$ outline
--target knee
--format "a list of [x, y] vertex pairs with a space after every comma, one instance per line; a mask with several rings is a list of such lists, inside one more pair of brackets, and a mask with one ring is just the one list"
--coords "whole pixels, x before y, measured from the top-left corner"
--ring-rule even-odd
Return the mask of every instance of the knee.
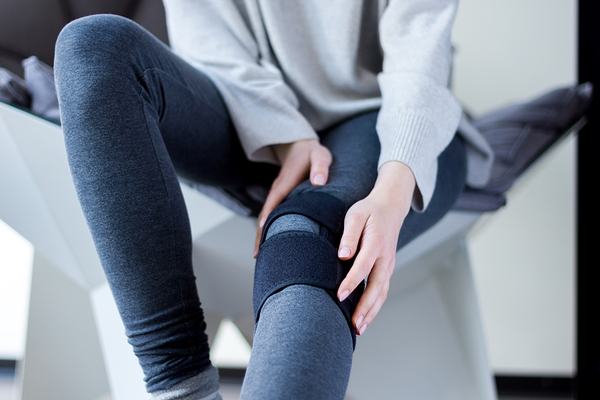
[[124, 17], [108, 14], [97, 14], [80, 18], [70, 22], [62, 29], [57, 39], [55, 51], [56, 57], [70, 55], [76, 57], [85, 57], [86, 55], [93, 54], [98, 51], [117, 51], [122, 50], [124, 42], [130, 41], [137, 33], [140, 28], [136, 23]]
[[58, 80], [65, 74], [78, 74], [82, 76], [88, 76], [93, 71], [108, 73], [115, 71], [115, 67], [128, 59], [127, 54], [137, 43], [135, 37], [140, 27], [132, 21], [126, 18], [114, 15], [92, 15], [75, 20], [66, 25], [59, 34], [55, 47], [54, 69]]
[[307, 285], [324, 289], [344, 314], [351, 332], [354, 338], [354, 330], [351, 323], [351, 317], [363, 289], [361, 286], [342, 303], [338, 302], [336, 291], [349, 269], [352, 262], [342, 262], [337, 256], [337, 248], [342, 229], [344, 215], [347, 207], [341, 200], [324, 193], [306, 192], [292, 197], [275, 209], [266, 221], [263, 236], [264, 240], [260, 247], [255, 270], [254, 293], [254, 303], [255, 317], [258, 322], [263, 304], [272, 295], [289, 286], [296, 285]]
[[311, 232], [317, 234], [321, 234], [322, 227], [315, 221], [303, 215], [297, 214], [286, 214], [275, 219], [269, 226], [265, 233], [265, 241], [269, 240], [272, 236], [285, 232]]
[[138, 58], [143, 45], [143, 29], [134, 22], [123, 17], [112, 15], [92, 15], [71, 22], [63, 28], [56, 42], [54, 69], [55, 82], [62, 116], [69, 114], [69, 119], [76, 117], [84, 119], [97, 115], [100, 108], [106, 108], [110, 104], [118, 104], [123, 92], [122, 88], [137, 81], [136, 67]]
[[[293, 196], [277, 207], [269, 216], [265, 224], [264, 233], [263, 237], [265, 238], [273, 236], [275, 231], [279, 232], [284, 229], [291, 230], [301, 230], [314, 232], [323, 236], [336, 246], [343, 231], [343, 224], [345, 215], [349, 207], [345, 202], [333, 196], [323, 192], [306, 191]], [[294, 218], [289, 216], [294, 214]]]

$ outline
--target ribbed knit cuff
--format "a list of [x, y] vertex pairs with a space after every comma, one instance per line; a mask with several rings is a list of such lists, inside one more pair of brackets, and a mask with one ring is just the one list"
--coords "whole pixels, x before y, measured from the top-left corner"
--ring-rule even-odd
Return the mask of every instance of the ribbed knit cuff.
[[381, 151], [378, 168], [388, 161], [399, 161], [407, 165], [414, 174], [418, 190], [413, 198], [413, 210], [420, 211], [424, 210], [431, 198], [434, 190], [437, 171], [437, 159], [430, 157], [432, 149], [428, 149], [436, 132], [434, 125], [424, 116], [414, 112], [404, 112], [389, 116], [387, 121], [380, 119], [378, 123], [378, 129], [383, 128], [390, 132], [394, 132], [394, 135], [380, 136], [381, 144]]
[[379, 167], [386, 162], [393, 160], [401, 161], [409, 166], [415, 176], [417, 186], [422, 196], [422, 205], [413, 203], [413, 210], [418, 211], [426, 208], [432, 196], [436, 181], [437, 171], [437, 157], [451, 141], [456, 131], [461, 113], [460, 105], [447, 89], [429, 76], [408, 71], [390, 71], [379, 74], [378, 79], [382, 93], [382, 105], [377, 124], [377, 130], [382, 150], [379, 163]]
[[420, 156], [424, 145], [435, 131], [433, 124], [425, 117], [416, 113], [409, 112], [396, 115], [394, 119], [388, 123], [388, 128], [396, 134], [387, 138], [389, 140], [382, 144], [381, 153], [378, 168], [387, 161], [394, 160], [401, 161], [412, 168], [418, 165]]

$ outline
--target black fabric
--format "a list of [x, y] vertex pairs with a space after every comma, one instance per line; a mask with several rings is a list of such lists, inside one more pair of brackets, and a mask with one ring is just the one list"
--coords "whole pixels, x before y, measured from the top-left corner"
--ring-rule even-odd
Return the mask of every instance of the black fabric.
[[[308, 191], [293, 195], [275, 209], [268, 217], [263, 230], [263, 240], [257, 258], [254, 283], [254, 310], [256, 323], [259, 319], [261, 307], [269, 296], [286, 287], [295, 284], [307, 284], [325, 289], [343, 312], [351, 330], [354, 344], [356, 333], [351, 321], [351, 317], [364, 290], [364, 284], [360, 285], [344, 302], [340, 303], [337, 297], [337, 290], [355, 260], [341, 261], [337, 256], [337, 249], [343, 230], [343, 225], [347, 207], [343, 201], [327, 193]], [[303, 231], [286, 231], [273, 236], [265, 241], [266, 233], [274, 220], [286, 214], [299, 214], [316, 221], [321, 227], [321, 235]]]
[[353, 345], [355, 345], [356, 333], [351, 321], [351, 317], [364, 289], [364, 284], [360, 285], [347, 299], [340, 303], [337, 297], [337, 289], [352, 265], [353, 260], [345, 261], [338, 260], [336, 247], [324, 237], [314, 233], [302, 231], [288, 231], [275, 235], [263, 243], [257, 259], [255, 274], [253, 300], [254, 306], [255, 322], [259, 321], [261, 308], [269, 296], [291, 285], [298, 284], [309, 285], [325, 289], [340, 308], [346, 318], [353, 337]]
[[334, 196], [321, 192], [308, 191], [306, 192], [301, 192], [289, 198], [275, 209], [269, 216], [265, 224], [263, 231], [263, 239], [271, 223], [276, 219], [286, 214], [298, 214], [303, 215], [313, 220], [326, 227], [337, 236], [342, 237], [344, 217], [348, 209], [345, 203]]

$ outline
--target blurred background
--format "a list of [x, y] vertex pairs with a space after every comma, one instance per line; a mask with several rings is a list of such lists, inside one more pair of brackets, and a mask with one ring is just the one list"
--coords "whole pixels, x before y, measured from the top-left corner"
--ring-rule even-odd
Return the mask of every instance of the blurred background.
[[[485, 216], [470, 234], [471, 256], [493, 371], [499, 376], [556, 377], [570, 378], [574, 373], [575, 158], [576, 138], [573, 134], [539, 162], [509, 193], [507, 206], [492, 214]], [[461, 0], [452, 40], [456, 48], [451, 85], [453, 92], [469, 113], [480, 116], [506, 104], [525, 101], [554, 88], [576, 83], [577, 2], [564, 0]], [[0, 0], [0, 65], [22, 76], [21, 60], [33, 54], [48, 64], [52, 64], [54, 42], [63, 25], [72, 19], [89, 14], [103, 12], [125, 15], [139, 22], [163, 40], [167, 41], [161, 0]], [[32, 247], [0, 220], [0, 359], [7, 365], [23, 356], [31, 269]], [[248, 351], [231, 325], [220, 330], [226, 343], [216, 361], [224, 366], [242, 367]], [[231, 355], [225, 349], [234, 349]]]

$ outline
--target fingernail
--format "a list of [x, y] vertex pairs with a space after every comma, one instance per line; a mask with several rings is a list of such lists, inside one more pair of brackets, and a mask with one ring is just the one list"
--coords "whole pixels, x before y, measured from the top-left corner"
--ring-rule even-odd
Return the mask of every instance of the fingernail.
[[340, 302], [342, 302], [348, 297], [350, 293], [349, 290], [345, 290], [341, 295], [340, 298]]
[[367, 329], [368, 325], [366, 322], [365, 324], [360, 327], [359, 331], [359, 335], [362, 335], [365, 331]]
[[356, 322], [356, 326], [359, 327], [360, 330], [363, 327], [361, 326], [363, 319], [363, 315], [360, 315], [357, 320]]
[[319, 174], [315, 175], [313, 180], [315, 185], [324, 185], [325, 183], [325, 176], [322, 174]]
[[343, 247], [343, 248], [339, 250], [339, 257], [349, 257], [351, 253], [351, 250], [347, 247]]

